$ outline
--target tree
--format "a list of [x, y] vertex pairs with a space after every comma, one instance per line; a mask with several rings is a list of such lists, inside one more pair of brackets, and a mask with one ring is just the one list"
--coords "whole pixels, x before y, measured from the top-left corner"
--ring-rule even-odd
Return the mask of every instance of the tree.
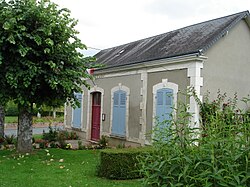
[[82, 92], [81, 85], [88, 86], [85, 80], [90, 76], [85, 73], [92, 58], [86, 58], [80, 53], [78, 49], [87, 49], [77, 36], [78, 32], [75, 28], [77, 21], [70, 17], [70, 11], [67, 9], [59, 9], [58, 5], [53, 3], [48, 0], [0, 0], [1, 4], [4, 8], [0, 13], [0, 25], [3, 25], [0, 29], [0, 69], [2, 69], [7, 83], [6, 87], [0, 87], [1, 91], [7, 88], [10, 95], [18, 105], [19, 114], [18, 125], [18, 138], [17, 151], [22, 152], [30, 152], [32, 149], [32, 115], [33, 103], [37, 106], [45, 104], [49, 106], [59, 106], [67, 100], [72, 104], [77, 101], [74, 96], [74, 92]]
[[[7, 102], [9, 98], [7, 94], [6, 96], [3, 92], [1, 93], [0, 94], [0, 138], [4, 138], [4, 132], [5, 116], [5, 109]], [[0, 85], [4, 85], [2, 84], [0, 83]]]
[[[0, 93], [0, 139], [4, 137], [4, 132], [5, 116], [5, 108], [7, 101], [7, 97], [3, 91], [1, 92]], [[1, 72], [2, 73], [0, 69], [0, 87], [2, 87], [3, 83], [3, 79], [4, 80], [1, 75], [2, 75]]]
[[4, 136], [4, 131], [5, 117], [5, 113], [4, 108], [5, 110], [5, 105], [4, 104], [0, 104], [0, 138], [3, 138]]
[[[4, 132], [5, 116], [5, 107], [8, 100], [8, 94], [6, 93], [6, 89], [2, 89], [0, 93], [0, 138], [3, 138], [4, 136]], [[4, 77], [3, 69], [0, 69], [0, 89], [5, 87], [6, 85], [6, 81]], [[0, 11], [3, 11], [4, 5], [4, 3], [1, 3], [0, 6]], [[0, 55], [0, 63], [2, 59], [1, 58], [1, 52]]]

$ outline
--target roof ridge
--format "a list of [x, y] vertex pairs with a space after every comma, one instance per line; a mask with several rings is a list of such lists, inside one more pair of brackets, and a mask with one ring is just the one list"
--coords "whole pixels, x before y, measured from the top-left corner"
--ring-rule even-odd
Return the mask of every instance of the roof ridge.
[[241, 19], [245, 16], [250, 14], [248, 10], [244, 11], [243, 11], [236, 13], [225, 16], [224, 16], [217, 18], [212, 19], [205, 21], [197, 23], [183, 27], [176, 29], [163, 33], [148, 37], [140, 39], [134, 41], [119, 45], [112, 47], [108, 47], [110, 48], [103, 49], [103, 51], [105, 50], [109, 50], [120, 47], [125, 46], [129, 44], [133, 44], [133, 43], [149, 39], [153, 38], [173, 32], [183, 29], [190, 27], [196, 26], [202, 24], [209, 22], [214, 21], [221, 19], [242, 14], [241, 18], [239, 19]]
[[234, 27], [242, 21], [250, 19], [250, 15], [249, 11], [244, 11], [233, 14], [209, 20], [184, 27], [164, 33], [153, 36], [121, 45], [103, 50], [96, 54], [97, 61], [108, 66], [109, 67], [126, 65], [133, 64], [160, 59], [185, 55], [192, 54], [202, 55], [206, 51], [210, 48], [224, 36]]
[[247, 11], [249, 10], [245, 11], [234, 14], [227, 16], [222, 17], [220, 18], [224, 18], [232, 16], [240, 15], [242, 15], [233, 21], [218, 34], [211, 42], [204, 46], [202, 50], [203, 52], [210, 48], [211, 46], [227, 33], [230, 29], [234, 27], [238, 22], [239, 21], [244, 18], [244, 17], [249, 16], [249, 11]]

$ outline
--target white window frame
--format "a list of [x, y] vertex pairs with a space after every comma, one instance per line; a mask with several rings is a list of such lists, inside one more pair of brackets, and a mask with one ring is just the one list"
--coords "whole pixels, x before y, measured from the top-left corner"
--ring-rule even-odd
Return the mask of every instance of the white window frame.
[[[178, 85], [174, 83], [170, 82], [168, 82], [168, 79], [162, 79], [162, 82], [157, 84], [153, 86], [153, 120], [152, 129], [154, 129], [156, 122], [156, 104], [157, 100], [156, 95], [157, 97], [157, 91], [163, 88], [168, 88], [173, 90], [173, 107], [176, 108], [177, 106], [177, 99], [178, 89]], [[173, 116], [174, 118], [176, 114], [174, 110], [173, 112]]]

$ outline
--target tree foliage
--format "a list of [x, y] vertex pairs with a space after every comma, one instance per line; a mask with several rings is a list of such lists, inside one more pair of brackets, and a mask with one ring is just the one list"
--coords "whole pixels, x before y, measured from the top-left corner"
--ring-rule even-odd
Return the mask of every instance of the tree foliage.
[[70, 11], [66, 9], [59, 9], [57, 5], [47, 0], [43, 0], [39, 1], [35, 0], [16, 0], [8, 1], [2, 0], [1, 3], [3, 5], [0, 15], [0, 25], [3, 25], [0, 29], [0, 67], [4, 74], [12, 96], [19, 105], [28, 106], [34, 103], [38, 105], [42, 104], [53, 105], [60, 103], [65, 102], [66, 98], [74, 98], [73, 92], [81, 92], [80, 85], [86, 84], [83, 78], [87, 76], [85, 73], [89, 59], [84, 58], [82, 54], [76, 49], [83, 49], [87, 47], [77, 38], [78, 31], [74, 29], [78, 21], [74, 19], [70, 18]]
[[67, 9], [59, 9], [58, 5], [53, 3], [48, 0], [0, 0], [0, 84], [0, 97], [5, 98], [10, 97], [18, 104], [20, 121], [19, 127], [27, 132], [26, 128], [22, 128], [26, 120], [29, 123], [30, 119], [24, 120], [31, 116], [26, 113], [31, 113], [34, 102], [38, 106], [44, 104], [50, 106], [56, 106], [60, 105], [66, 101], [66, 99], [72, 103], [77, 100], [74, 96], [74, 92], [81, 92], [81, 86], [83, 85], [88, 86], [84, 79], [90, 77], [85, 72], [93, 58], [86, 58], [81, 54], [79, 49], [87, 49], [77, 36], [78, 32], [75, 28], [77, 21], [70, 17], [70, 11]]

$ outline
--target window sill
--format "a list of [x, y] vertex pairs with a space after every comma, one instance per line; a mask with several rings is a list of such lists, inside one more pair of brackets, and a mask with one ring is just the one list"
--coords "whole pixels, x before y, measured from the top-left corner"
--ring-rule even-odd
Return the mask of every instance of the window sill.
[[82, 131], [82, 129], [81, 128], [71, 127], [72, 130], [77, 131]]
[[111, 133], [110, 138], [111, 138], [123, 140], [126, 140], [126, 137], [124, 136], [112, 134]]

